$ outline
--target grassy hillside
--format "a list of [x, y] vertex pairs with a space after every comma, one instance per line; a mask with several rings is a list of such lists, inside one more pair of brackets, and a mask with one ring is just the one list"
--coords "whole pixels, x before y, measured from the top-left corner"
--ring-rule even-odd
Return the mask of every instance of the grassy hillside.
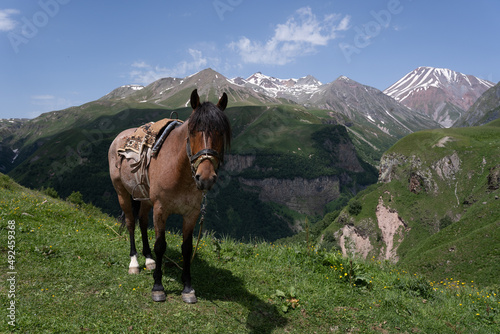
[[[433, 282], [389, 264], [373, 260], [361, 261], [342, 257], [337, 252], [329, 252], [313, 244], [308, 247], [303, 244], [276, 244], [261, 242], [239, 243], [228, 238], [221, 240], [206, 234], [202, 239], [192, 269], [194, 284], [200, 302], [194, 305], [185, 305], [179, 296], [182, 288], [179, 268], [166, 264], [164, 279], [167, 296], [167, 303], [153, 303], [150, 296], [153, 278], [150, 272], [144, 270], [138, 275], [128, 275], [128, 237], [115, 233], [118, 229], [115, 221], [89, 205], [79, 203], [78, 196], [71, 196], [72, 203], [21, 187], [4, 175], [0, 175], [0, 246], [2, 262], [9, 267], [1, 273], [0, 298], [4, 315], [0, 324], [0, 332], [12, 331], [45, 333], [60, 332], [121, 332], [260, 333], [351, 332], [374, 333], [493, 333], [497, 332], [500, 319], [500, 299], [498, 290], [478, 286], [474, 283], [458, 281], [450, 275], [447, 280]], [[181, 236], [169, 231], [167, 256], [179, 261]]]
[[[499, 121], [480, 127], [442, 129], [415, 133], [404, 138], [386, 152], [381, 162], [381, 173], [379, 183], [356, 195], [323, 234], [331, 237], [344, 226], [351, 225], [360, 236], [368, 237], [372, 248], [367, 257], [383, 258], [386, 243], [383, 239], [383, 230], [378, 213], [383, 206], [395, 214], [404, 225], [394, 237], [399, 264], [410, 270], [425, 274], [433, 279], [440, 280], [450, 275], [461, 280], [472, 280], [488, 284], [498, 284], [500, 253], [500, 205], [498, 185], [498, 175], [500, 171], [500, 140]], [[341, 240], [337, 233], [336, 242]], [[350, 251], [357, 251], [355, 246]]]
[[[310, 179], [325, 175], [342, 175], [342, 191], [349, 194], [366, 185], [376, 181], [376, 170], [363, 160], [369, 154], [372, 162], [380, 158], [381, 153], [367, 153], [371, 148], [358, 149], [353, 142], [351, 132], [341, 125], [347, 122], [346, 118], [330, 111], [310, 110], [294, 105], [274, 105], [270, 106], [249, 106], [228, 108], [226, 112], [232, 124], [233, 133], [232, 154], [251, 154], [256, 156], [256, 168], [230, 174], [226, 173], [226, 182], [218, 184], [217, 193], [211, 199], [213, 210], [209, 210], [206, 221], [208, 226], [215, 229], [221, 235], [229, 235], [239, 239], [250, 235], [272, 240], [293, 234], [290, 226], [295, 224], [295, 213], [287, 214], [281, 213], [287, 208], [276, 208], [275, 203], [265, 203], [250, 189], [241, 186], [237, 178], [242, 176], [255, 179], [270, 177], [281, 179], [303, 178]], [[62, 197], [67, 197], [74, 191], [81, 191], [85, 201], [98, 206], [109, 214], [118, 215], [120, 211], [114, 190], [108, 176], [107, 150], [114, 137], [122, 130], [170, 116], [170, 111], [158, 107], [153, 109], [129, 107], [117, 112], [123, 104], [100, 100], [81, 107], [70, 108], [65, 113], [59, 112], [49, 113], [31, 122], [16, 138], [25, 138], [26, 150], [21, 150], [16, 160], [17, 166], [8, 174], [23, 185], [32, 188], [53, 187]], [[191, 111], [188, 107], [176, 110], [180, 119], [187, 119]], [[225, 222], [236, 217], [233, 227], [229, 227]], [[257, 211], [248, 211], [255, 205], [262, 209]], [[99, 116], [98, 108], [103, 108], [103, 114]], [[319, 207], [319, 215], [324, 212]], [[350, 155], [342, 154], [346, 150]]]

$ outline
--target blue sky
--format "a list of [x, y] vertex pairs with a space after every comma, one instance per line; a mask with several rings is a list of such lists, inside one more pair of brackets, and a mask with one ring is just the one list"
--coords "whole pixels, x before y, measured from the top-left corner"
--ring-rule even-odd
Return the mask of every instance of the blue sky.
[[363, 84], [383, 90], [419, 66], [443, 67], [496, 82], [500, 80], [499, 56], [500, 52], [497, 24], [500, 2], [496, 0], [454, 1], [409, 0], [333, 1], [207, 0], [147, 0], [143, 1], [117, 0], [1, 0], [0, 5], [0, 118], [35, 117], [44, 112], [61, 109], [95, 100], [124, 84], [147, 84], [162, 77], [184, 77], [209, 67], [230, 78], [240, 76], [245, 78], [258, 71], [279, 78], [298, 78], [310, 74], [326, 84], [343, 74]]

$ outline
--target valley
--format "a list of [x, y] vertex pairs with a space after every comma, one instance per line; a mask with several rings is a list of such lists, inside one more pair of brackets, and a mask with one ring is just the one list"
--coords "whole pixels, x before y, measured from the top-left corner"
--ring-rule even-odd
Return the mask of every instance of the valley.
[[[63, 199], [79, 191], [84, 201], [99, 207], [114, 218], [120, 213], [115, 193], [108, 176], [106, 156], [109, 145], [117, 133], [124, 129], [171, 116], [173, 110], [181, 120], [187, 119], [191, 111], [186, 104], [192, 89], [197, 88], [203, 99], [214, 101], [224, 92], [228, 93], [229, 105], [227, 112], [233, 131], [232, 147], [215, 188], [210, 192], [205, 227], [219, 236], [228, 236], [241, 240], [261, 239], [271, 241], [284, 238], [303, 240], [310, 222], [317, 242], [345, 252], [395, 262], [436, 275], [460, 269], [467, 276], [463, 261], [472, 261], [459, 245], [465, 243], [478, 244], [474, 237], [483, 227], [490, 238], [483, 245], [493, 252], [486, 262], [480, 261], [474, 265], [489, 268], [498, 256], [494, 243], [499, 239], [494, 225], [499, 221], [498, 189], [489, 189], [487, 181], [490, 172], [499, 164], [498, 114], [500, 95], [493, 83], [449, 70], [421, 67], [410, 73], [383, 92], [343, 76], [325, 85], [311, 76], [295, 79], [279, 79], [257, 73], [247, 78], [227, 78], [212, 69], [207, 69], [184, 78], [163, 78], [147, 86], [127, 85], [116, 89], [97, 100], [63, 110], [46, 113], [32, 120], [0, 120], [0, 172], [8, 175], [24, 186], [36, 189], [53, 189]], [[180, 222], [174, 218], [167, 224], [172, 231], [180, 230]], [[478, 215], [482, 217], [477, 230], [464, 228], [473, 224]], [[483, 273], [482, 280], [491, 282], [492, 274]], [[427, 250], [428, 241], [440, 246]], [[464, 259], [455, 262], [450, 256]], [[446, 237], [455, 232], [456, 238]], [[450, 127], [455, 123], [463, 128]], [[361, 210], [350, 210], [359, 205]]]

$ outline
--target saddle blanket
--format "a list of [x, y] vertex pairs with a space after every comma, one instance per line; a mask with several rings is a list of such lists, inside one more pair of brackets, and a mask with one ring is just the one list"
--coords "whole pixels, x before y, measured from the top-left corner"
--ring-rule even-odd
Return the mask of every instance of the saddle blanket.
[[141, 154], [144, 146], [151, 148], [154, 144], [158, 135], [168, 124], [175, 120], [166, 118], [156, 122], [152, 122], [145, 124], [138, 128], [136, 130], [133, 135], [129, 137], [124, 146], [117, 151], [124, 152], [130, 150], [139, 154]]
[[[118, 149], [117, 153], [127, 159], [132, 159], [136, 162], [131, 164], [132, 169], [132, 173], [134, 173], [137, 184], [131, 196], [136, 200], [149, 200], [149, 184], [148, 169], [152, 154], [152, 149], [161, 135], [170, 123], [175, 122], [179, 125], [182, 121], [175, 119], [166, 118], [158, 121], [145, 124], [136, 129], [134, 133], [129, 137], [127, 139], [123, 147]], [[165, 136], [163, 136], [162, 140], [165, 140]], [[177, 126], [173, 123], [173, 127]], [[162, 142], [159, 143], [161, 146]]]

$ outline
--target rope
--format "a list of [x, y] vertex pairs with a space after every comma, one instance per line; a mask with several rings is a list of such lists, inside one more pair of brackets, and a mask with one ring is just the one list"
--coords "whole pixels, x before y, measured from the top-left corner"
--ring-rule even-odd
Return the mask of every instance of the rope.
[[205, 190], [203, 194], [202, 204], [200, 212], [201, 212], [201, 216], [199, 224], [200, 224], [199, 232], [197, 242], [191, 259], [191, 263], [192, 263], [196, 254], [201, 237], [204, 219], [204, 217], [206, 213], [206, 207], [207, 193]]

